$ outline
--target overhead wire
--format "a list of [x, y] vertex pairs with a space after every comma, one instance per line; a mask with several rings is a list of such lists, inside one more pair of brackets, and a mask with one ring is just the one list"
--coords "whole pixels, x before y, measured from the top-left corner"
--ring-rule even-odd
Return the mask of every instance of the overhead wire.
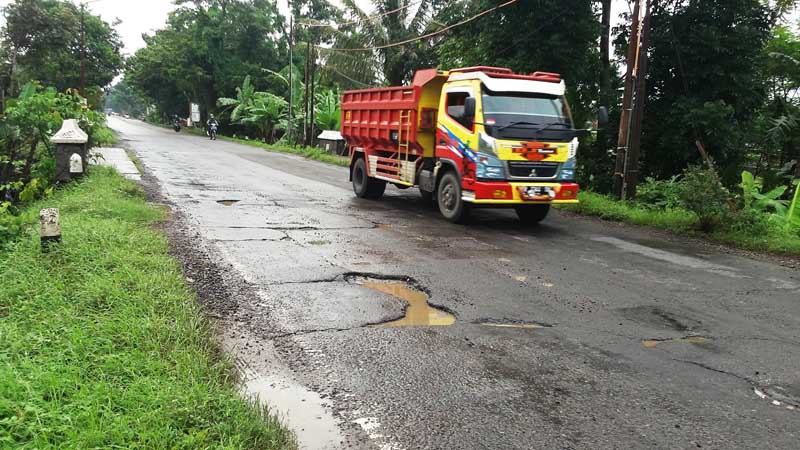
[[365, 22], [370, 22], [383, 17], [399, 12], [421, 3], [425, 0], [417, 0], [395, 9], [379, 14], [347, 22], [327, 24], [329, 23], [313, 22], [296, 22], [296, 25], [300, 25], [311, 28], [318, 27], [327, 27], [334, 28], [351, 25], [358, 24]]
[[437, 31], [413, 38], [393, 43], [370, 47], [358, 48], [327, 48], [330, 50], [341, 52], [368, 52], [388, 48], [399, 46], [431, 38], [444, 33], [450, 30], [466, 24], [486, 15], [511, 5], [518, 2], [520, 0], [509, 0], [509, 1], [483, 11], [469, 18], [448, 26]]

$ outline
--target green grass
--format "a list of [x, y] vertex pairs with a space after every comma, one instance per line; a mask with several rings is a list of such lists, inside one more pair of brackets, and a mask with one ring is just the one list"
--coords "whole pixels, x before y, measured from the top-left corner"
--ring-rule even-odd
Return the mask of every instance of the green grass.
[[[21, 217], [28, 230], [0, 253], [0, 414], [0, 448], [93, 448], [192, 449], [197, 448], [256, 449], [293, 448], [291, 435], [264, 410], [241, 399], [236, 390], [230, 364], [222, 359], [191, 290], [185, 284], [178, 263], [167, 254], [168, 244], [165, 236], [150, 226], [164, 218], [164, 211], [145, 202], [141, 189], [108, 168], [95, 167], [86, 178], [27, 208]], [[43, 207], [60, 207], [64, 241], [48, 253], [41, 253], [36, 224], [38, 211]]]
[[111, 129], [104, 125], [94, 131], [92, 135], [92, 143], [97, 146], [106, 147], [114, 145], [118, 142], [118, 137], [116, 133]]
[[[314, 160], [343, 167], [349, 167], [349, 157], [336, 155], [329, 153], [322, 149], [315, 147], [310, 147], [294, 146], [283, 144], [267, 144], [257, 140], [249, 140], [218, 135], [218, 139], [250, 146], [273, 152], [282, 153], [293, 154]], [[183, 128], [187, 133], [202, 136], [206, 136], [206, 132], [198, 128]]]
[[657, 228], [680, 234], [706, 238], [748, 250], [765, 251], [784, 254], [800, 255], [800, 233], [786, 231], [783, 227], [772, 226], [765, 230], [754, 231], [745, 226], [739, 226], [735, 223], [729, 224], [723, 229], [704, 234], [699, 229], [698, 218], [694, 213], [683, 209], [663, 209], [644, 206], [636, 203], [617, 201], [607, 196], [584, 190], [579, 195], [580, 204], [561, 206], [562, 209], [584, 215], [600, 217], [604, 219]]

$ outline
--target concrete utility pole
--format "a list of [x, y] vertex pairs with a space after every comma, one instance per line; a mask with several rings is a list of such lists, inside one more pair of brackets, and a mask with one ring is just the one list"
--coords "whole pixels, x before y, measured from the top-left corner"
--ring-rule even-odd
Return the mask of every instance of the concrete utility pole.
[[624, 88], [622, 109], [620, 119], [617, 150], [614, 174], [613, 179], [613, 192], [616, 198], [623, 198], [623, 191], [625, 164], [630, 134], [631, 116], [633, 100], [634, 80], [634, 71], [639, 48], [639, 34], [640, 22], [641, 0], [635, 0], [632, 21], [629, 48], [627, 56], [627, 64]]
[[623, 199], [635, 199], [639, 175], [639, 166], [642, 126], [645, 103], [647, 97], [646, 88], [646, 79], [648, 63], [648, 52], [650, 36], [651, 12], [655, 0], [647, 0], [645, 15], [642, 27], [641, 38], [636, 70], [636, 94], [630, 142], [625, 162], [625, 175], [623, 191]]
[[85, 98], [85, 63], [86, 57], [85, 34], [85, 10], [86, 4], [81, 2], [80, 27], [81, 53], [80, 66], [80, 74], [79, 91], [81, 96]]
[[292, 119], [293, 97], [293, 19], [293, 13], [291, 0], [287, 0], [289, 8], [289, 34], [288, 38], [289, 52], [289, 97], [287, 131], [287, 135], [290, 145], [292, 141]]

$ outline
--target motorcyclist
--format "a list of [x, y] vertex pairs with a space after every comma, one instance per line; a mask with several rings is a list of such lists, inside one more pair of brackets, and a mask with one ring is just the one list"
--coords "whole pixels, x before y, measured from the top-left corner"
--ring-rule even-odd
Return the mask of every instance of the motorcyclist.
[[211, 139], [216, 139], [216, 132], [219, 128], [219, 124], [217, 120], [213, 114], [210, 114], [209, 118], [207, 121], [207, 128]]

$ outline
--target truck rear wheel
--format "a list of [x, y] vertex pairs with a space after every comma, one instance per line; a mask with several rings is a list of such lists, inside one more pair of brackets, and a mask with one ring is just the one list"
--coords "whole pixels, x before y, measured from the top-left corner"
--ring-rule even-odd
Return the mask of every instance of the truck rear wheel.
[[537, 224], [544, 220], [550, 211], [551, 205], [547, 204], [541, 204], [537, 205], [528, 205], [516, 207], [516, 212], [520, 220], [524, 223], [530, 225]]
[[368, 176], [366, 168], [366, 163], [364, 158], [358, 158], [353, 165], [352, 179], [353, 189], [357, 197], [371, 199], [379, 199], [382, 197], [386, 187], [386, 182], [382, 180], [378, 180]]
[[440, 211], [444, 218], [451, 222], [458, 223], [464, 221], [467, 217], [468, 211], [468, 207], [462, 199], [462, 191], [459, 178], [453, 171], [449, 171], [442, 176], [439, 184], [437, 194], [437, 201]]

